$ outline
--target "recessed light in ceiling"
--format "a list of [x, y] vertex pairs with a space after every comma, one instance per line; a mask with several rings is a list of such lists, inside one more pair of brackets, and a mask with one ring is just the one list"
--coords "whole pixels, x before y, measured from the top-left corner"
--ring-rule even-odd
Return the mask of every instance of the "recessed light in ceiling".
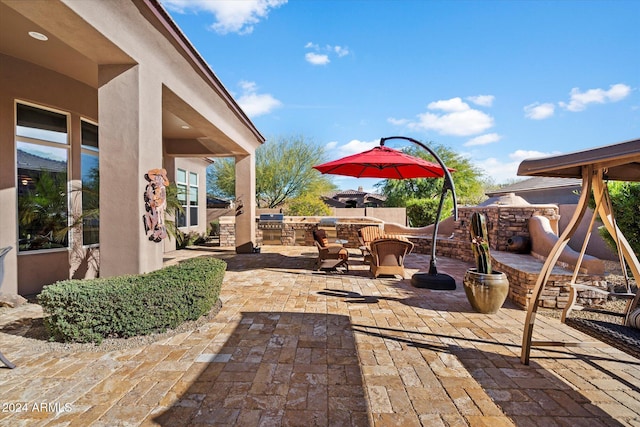
[[181, 128], [184, 129], [190, 129], [190, 127], [186, 125], [182, 125]]
[[31, 31], [27, 34], [33, 38], [42, 41], [47, 41], [48, 39], [49, 38], [45, 35], [41, 33], [35, 31]]

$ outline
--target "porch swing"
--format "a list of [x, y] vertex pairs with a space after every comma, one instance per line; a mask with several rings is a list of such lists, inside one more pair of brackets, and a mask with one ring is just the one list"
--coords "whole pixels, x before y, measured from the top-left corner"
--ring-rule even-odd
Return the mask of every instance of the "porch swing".
[[[566, 228], [550, 252], [540, 272], [529, 301], [522, 339], [521, 363], [528, 365], [532, 347], [556, 346], [573, 347], [591, 346], [595, 343], [579, 342], [537, 341], [532, 340], [533, 331], [538, 303], [553, 269], [562, 251], [576, 231], [585, 214], [589, 197], [593, 191], [596, 201], [596, 208], [571, 281], [570, 299], [562, 315], [563, 323], [571, 311], [580, 308], [575, 306], [576, 292], [580, 289], [594, 290], [586, 285], [576, 283], [576, 279], [594, 223], [595, 217], [599, 216], [604, 225], [616, 242], [622, 269], [626, 273], [627, 264], [631, 270], [637, 283], [640, 283], [640, 262], [616, 224], [606, 184], [606, 180], [640, 182], [640, 139], [594, 149], [551, 157], [525, 160], [519, 165], [518, 175], [569, 178], [582, 178], [582, 190], [578, 204], [574, 213]], [[640, 302], [640, 292], [632, 293], [628, 278], [626, 275], [626, 291], [617, 295], [628, 300], [625, 310], [620, 315], [625, 318], [623, 324], [627, 326], [636, 321], [636, 309]], [[611, 292], [597, 288], [597, 292], [611, 294]]]

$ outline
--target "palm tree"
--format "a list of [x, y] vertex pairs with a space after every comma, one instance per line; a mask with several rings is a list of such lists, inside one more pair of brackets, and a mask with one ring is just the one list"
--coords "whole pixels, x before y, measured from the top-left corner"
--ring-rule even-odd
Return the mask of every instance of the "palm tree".
[[54, 173], [47, 171], [41, 171], [38, 175], [32, 178], [33, 187], [20, 194], [19, 201], [19, 210], [20, 238], [24, 243], [23, 250], [31, 250], [67, 246], [68, 216], [68, 205], [65, 174]]

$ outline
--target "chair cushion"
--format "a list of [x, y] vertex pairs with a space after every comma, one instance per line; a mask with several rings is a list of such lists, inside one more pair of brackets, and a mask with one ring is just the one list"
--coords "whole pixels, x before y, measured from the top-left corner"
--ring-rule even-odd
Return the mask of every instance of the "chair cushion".
[[325, 231], [320, 229], [313, 230], [313, 234], [314, 240], [318, 242], [322, 247], [326, 247], [328, 245], [328, 241], [327, 236]]
[[374, 240], [381, 238], [383, 234], [381, 230], [378, 226], [365, 226], [358, 230], [359, 235], [362, 237], [364, 243], [367, 244]]

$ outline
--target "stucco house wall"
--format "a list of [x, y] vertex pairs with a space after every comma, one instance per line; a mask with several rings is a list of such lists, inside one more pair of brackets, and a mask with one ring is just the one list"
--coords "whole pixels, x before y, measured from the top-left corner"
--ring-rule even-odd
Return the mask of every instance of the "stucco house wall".
[[[251, 251], [255, 238], [255, 149], [264, 142], [264, 138], [165, 11], [157, 0], [56, 0], [38, 1], [0, 0], [0, 247], [13, 247], [4, 260], [4, 278], [0, 292], [26, 294], [38, 292], [44, 285], [62, 279], [142, 273], [161, 268], [164, 254], [172, 245], [149, 240], [142, 219], [145, 213], [144, 194], [147, 183], [144, 176], [151, 169], [166, 168], [172, 182], [178, 168], [197, 171], [200, 178], [198, 224], [184, 231], [206, 232], [206, 158], [233, 157], [236, 162], [236, 194], [246, 194], [244, 214], [237, 218], [236, 244], [238, 252]], [[70, 232], [69, 247], [27, 252], [18, 251], [18, 216], [16, 168], [16, 105], [20, 102], [43, 109], [51, 109], [68, 117], [68, 160], [69, 214], [77, 213], [78, 205], [69, 190], [81, 180], [81, 118], [97, 124], [99, 137], [100, 215], [99, 245], [83, 246], [75, 231]], [[30, 30], [46, 35], [47, 41], [36, 40], [27, 35]]]

